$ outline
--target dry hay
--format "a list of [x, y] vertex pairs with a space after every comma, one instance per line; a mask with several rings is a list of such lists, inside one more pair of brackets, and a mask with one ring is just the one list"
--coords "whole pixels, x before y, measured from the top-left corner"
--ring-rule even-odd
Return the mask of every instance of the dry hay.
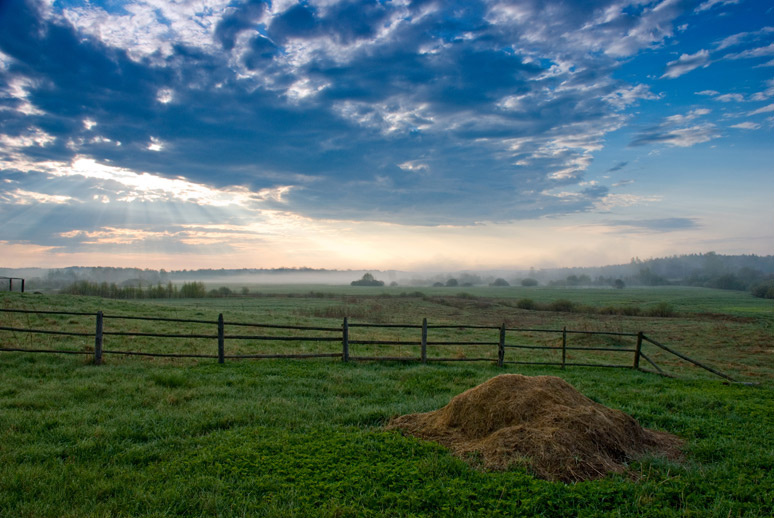
[[599, 478], [610, 472], [626, 472], [626, 462], [647, 454], [664, 455], [671, 458], [678, 458], [681, 440], [671, 434], [642, 428], [635, 419], [621, 411], [608, 408], [587, 398], [561, 378], [550, 376], [529, 377], [515, 374], [497, 376], [453, 398], [449, 404], [436, 411], [397, 417], [390, 421], [388, 428], [401, 430], [416, 437], [437, 442], [451, 449], [454, 454], [466, 459], [478, 458], [486, 469], [503, 470], [516, 465], [525, 465], [537, 476], [545, 479], [571, 482]]

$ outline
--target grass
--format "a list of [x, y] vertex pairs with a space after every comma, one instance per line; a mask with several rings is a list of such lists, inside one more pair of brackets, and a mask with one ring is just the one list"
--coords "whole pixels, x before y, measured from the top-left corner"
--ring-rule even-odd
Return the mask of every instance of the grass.
[[[719, 297], [718, 303], [676, 303], [699, 295], [671, 292], [669, 303], [679, 307], [679, 316], [668, 318], [527, 311], [514, 307], [518, 298], [354, 295], [350, 292], [323, 297], [282, 296], [157, 303], [133, 303], [74, 297], [2, 295], [0, 306], [75, 309], [111, 313], [215, 319], [220, 311], [235, 320], [319, 325], [336, 323], [340, 307], [370, 308], [359, 318], [412, 323], [426, 315], [432, 322], [566, 324], [569, 328], [644, 330], [661, 341], [748, 380], [761, 381], [759, 386], [726, 385], [684, 365], [664, 363], [684, 378], [672, 379], [627, 370], [575, 369], [452, 364], [344, 363], [333, 360], [272, 360], [217, 363], [211, 360], [148, 360], [107, 355], [105, 366], [90, 366], [87, 357], [0, 352], [0, 516], [326, 516], [774, 516], [774, 398], [771, 327], [768, 315], [743, 314], [756, 304], [707, 289], [706, 298]], [[631, 414], [645, 426], [675, 433], [688, 441], [683, 463], [651, 458], [631, 464], [633, 474], [571, 485], [541, 481], [522, 469], [499, 473], [482, 472], [449, 455], [442, 447], [381, 429], [390, 416], [439, 408], [457, 394], [503, 372], [559, 375], [596, 401]], [[94, 320], [51, 316], [52, 325], [91, 330]], [[50, 346], [89, 347], [89, 343], [57, 337], [36, 337]], [[660, 294], [643, 290], [642, 298], [627, 304], [659, 303]], [[0, 338], [5, 346], [30, 339], [5, 332]], [[168, 347], [138, 338], [135, 347]], [[566, 289], [555, 298], [573, 299]]]

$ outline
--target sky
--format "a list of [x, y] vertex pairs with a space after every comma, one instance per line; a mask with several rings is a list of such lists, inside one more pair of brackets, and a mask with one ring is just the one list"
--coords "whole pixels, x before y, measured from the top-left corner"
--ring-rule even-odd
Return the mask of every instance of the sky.
[[685, 253], [774, 254], [774, 5], [768, 0], [357, 1], [317, 0], [0, 0], [0, 267], [127, 266], [171, 269], [304, 267], [338, 269], [516, 269], [602, 265]]

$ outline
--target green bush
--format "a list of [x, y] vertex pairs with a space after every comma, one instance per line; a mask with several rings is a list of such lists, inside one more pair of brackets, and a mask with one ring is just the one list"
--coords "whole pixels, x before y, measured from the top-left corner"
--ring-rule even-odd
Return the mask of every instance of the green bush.
[[571, 301], [566, 299], [558, 299], [548, 304], [548, 310], [552, 311], [561, 312], [572, 312], [576, 310], [575, 304]]
[[673, 317], [676, 313], [674, 307], [670, 304], [666, 302], [660, 302], [655, 306], [648, 309], [647, 314], [648, 316], [659, 317]]
[[751, 290], [752, 295], [759, 298], [774, 299], [774, 279], [757, 284]]
[[534, 300], [530, 299], [521, 299], [517, 301], [516, 306], [520, 309], [529, 310], [533, 310], [537, 309], [537, 306]]

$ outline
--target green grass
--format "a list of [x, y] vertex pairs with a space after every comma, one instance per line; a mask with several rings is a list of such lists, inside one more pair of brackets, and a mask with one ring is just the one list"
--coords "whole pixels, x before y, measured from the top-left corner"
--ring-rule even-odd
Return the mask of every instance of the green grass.
[[[341, 294], [322, 297], [281, 296], [153, 303], [108, 301], [93, 298], [3, 294], [0, 306], [95, 311], [117, 314], [215, 319], [221, 311], [234, 320], [336, 326], [342, 306], [363, 312], [356, 320], [418, 323], [424, 315], [432, 322], [499, 323], [633, 331], [642, 329], [654, 338], [760, 386], [727, 385], [693, 367], [659, 357], [681, 380], [625, 370], [496, 367], [489, 363], [436, 365], [385, 363], [344, 363], [334, 360], [283, 360], [237, 361], [142, 359], [108, 355], [104, 366], [89, 365], [89, 357], [1, 352], [0, 357], [0, 516], [326, 516], [773, 516], [774, 508], [774, 404], [772, 332], [769, 318], [742, 313], [756, 303], [707, 289], [704, 302], [689, 302], [700, 294], [676, 290], [668, 301], [686, 300], [678, 317], [660, 318], [526, 311], [515, 308], [513, 297], [393, 297]], [[685, 459], [680, 464], [653, 457], [631, 464], [632, 476], [617, 476], [570, 485], [539, 480], [523, 469], [497, 473], [482, 472], [449, 455], [443, 447], [382, 430], [389, 417], [439, 408], [457, 394], [503, 372], [560, 375], [593, 400], [631, 414], [645, 426], [675, 433], [686, 440]], [[3, 346], [91, 347], [87, 339], [5, 334], [0, 335]], [[93, 318], [51, 316], [42, 319], [61, 328], [92, 330]], [[637, 301], [618, 299], [622, 303], [653, 304], [665, 298], [660, 290], [644, 290]], [[139, 338], [129, 345], [142, 348], [174, 348], [180, 345]], [[3, 324], [35, 324], [36, 320], [0, 313]], [[610, 300], [578, 299], [579, 303], [607, 305]], [[210, 340], [185, 346], [212, 350]], [[555, 298], [573, 299], [570, 290], [561, 290]]]

